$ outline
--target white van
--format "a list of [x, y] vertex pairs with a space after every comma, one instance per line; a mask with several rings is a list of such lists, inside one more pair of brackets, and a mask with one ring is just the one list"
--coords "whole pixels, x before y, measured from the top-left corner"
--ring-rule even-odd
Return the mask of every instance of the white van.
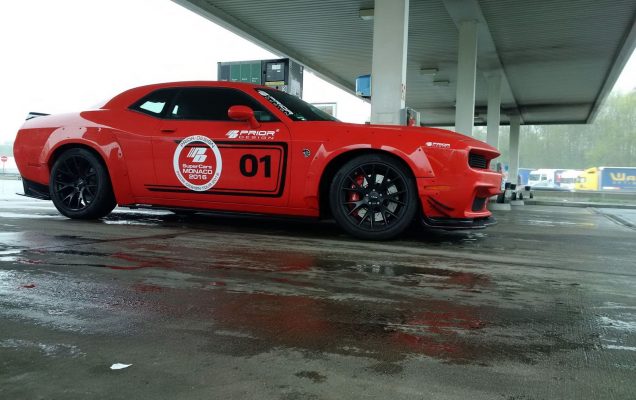
[[538, 169], [530, 172], [528, 180], [528, 185], [532, 187], [546, 187], [551, 188], [556, 187], [555, 182], [555, 177], [556, 171], [561, 171], [556, 169]]
[[556, 183], [560, 188], [570, 190], [575, 190], [575, 184], [583, 172], [582, 170], [575, 170], [571, 169], [556, 173]]

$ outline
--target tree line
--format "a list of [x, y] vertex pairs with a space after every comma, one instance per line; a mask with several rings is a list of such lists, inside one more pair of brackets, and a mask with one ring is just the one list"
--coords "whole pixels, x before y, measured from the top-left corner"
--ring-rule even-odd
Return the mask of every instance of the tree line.
[[[636, 90], [626, 93], [616, 93], [609, 96], [593, 123], [585, 125], [546, 125], [522, 126], [520, 134], [520, 167], [531, 168], [561, 168], [582, 169], [598, 166], [617, 166], [636, 167]], [[499, 147], [502, 154], [501, 161], [508, 165], [509, 127], [503, 125], [500, 129]], [[474, 134], [479, 140], [486, 140], [486, 129], [479, 127]]]

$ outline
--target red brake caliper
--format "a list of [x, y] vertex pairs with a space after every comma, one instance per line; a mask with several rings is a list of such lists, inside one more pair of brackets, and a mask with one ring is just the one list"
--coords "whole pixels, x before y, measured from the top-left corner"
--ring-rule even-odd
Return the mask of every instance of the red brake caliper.
[[[361, 200], [362, 195], [360, 193], [356, 192], [349, 192], [349, 196], [348, 201], [352, 202], [356, 202], [360, 200]], [[359, 187], [362, 187], [364, 182], [364, 176], [362, 175], [358, 175], [355, 179], [355, 181]], [[351, 188], [354, 189], [356, 188], [356, 185], [352, 184], [351, 183]], [[352, 208], [356, 206], [352, 205]]]

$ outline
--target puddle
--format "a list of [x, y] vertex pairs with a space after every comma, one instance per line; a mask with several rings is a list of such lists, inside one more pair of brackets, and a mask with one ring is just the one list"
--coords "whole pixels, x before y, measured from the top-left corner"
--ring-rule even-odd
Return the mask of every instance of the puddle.
[[0, 250], [0, 262], [15, 262], [19, 260], [20, 258], [19, 256], [22, 251], [21, 249], [9, 249], [7, 250]]
[[149, 226], [157, 226], [163, 223], [163, 221], [157, 219], [135, 220], [129, 220], [124, 219], [120, 220], [102, 220], [101, 223], [109, 225], [128, 225]]
[[33, 219], [64, 219], [67, 218], [60, 215], [45, 214], [37, 213], [28, 213], [30, 214], [11, 212], [0, 212], [0, 218], [10, 218]]
[[[636, 332], [636, 320], [629, 321], [610, 318], [605, 316], [599, 316], [599, 322], [602, 328], [618, 330], [626, 332]], [[635, 316], [631, 315], [632, 319]]]
[[576, 226], [595, 227], [595, 224], [591, 223], [572, 222], [566, 221], [544, 220], [529, 219], [524, 221], [529, 225], [548, 227], [567, 226]]
[[0, 250], [0, 256], [11, 255], [17, 254], [21, 253], [22, 250], [14, 249], [10, 250]]
[[629, 346], [613, 345], [604, 345], [603, 347], [606, 349], [618, 350], [629, 351], [636, 351], [636, 347]]
[[3, 340], [0, 340], [0, 347], [19, 350], [30, 349], [38, 351], [46, 357], [71, 357], [73, 358], [85, 355], [77, 346], [62, 344], [50, 344], [17, 339], [7, 339]]
[[[271, 293], [250, 293], [237, 291], [230, 285], [213, 291], [190, 293], [180, 289], [168, 291], [162, 298], [160, 314], [180, 315], [182, 306], [186, 303], [191, 317], [210, 321], [216, 328], [208, 332], [210, 344], [204, 347], [206, 351], [237, 356], [251, 356], [280, 348], [289, 348], [312, 353], [330, 353], [370, 358], [382, 363], [395, 363], [416, 355], [431, 357], [449, 363], [487, 365], [498, 360], [518, 361], [524, 363], [533, 363], [544, 354], [566, 350], [599, 348], [596, 339], [573, 341], [568, 338], [573, 327], [586, 324], [578, 314], [560, 313], [550, 320], [542, 320], [541, 311], [528, 311], [522, 314], [516, 310], [464, 304], [458, 301], [411, 297], [385, 303], [352, 297], [344, 301], [328, 297], [312, 297]], [[147, 296], [154, 295], [155, 287], [140, 290]], [[550, 333], [542, 331], [546, 325], [551, 327]], [[527, 326], [527, 321], [533, 321], [532, 326]]]

